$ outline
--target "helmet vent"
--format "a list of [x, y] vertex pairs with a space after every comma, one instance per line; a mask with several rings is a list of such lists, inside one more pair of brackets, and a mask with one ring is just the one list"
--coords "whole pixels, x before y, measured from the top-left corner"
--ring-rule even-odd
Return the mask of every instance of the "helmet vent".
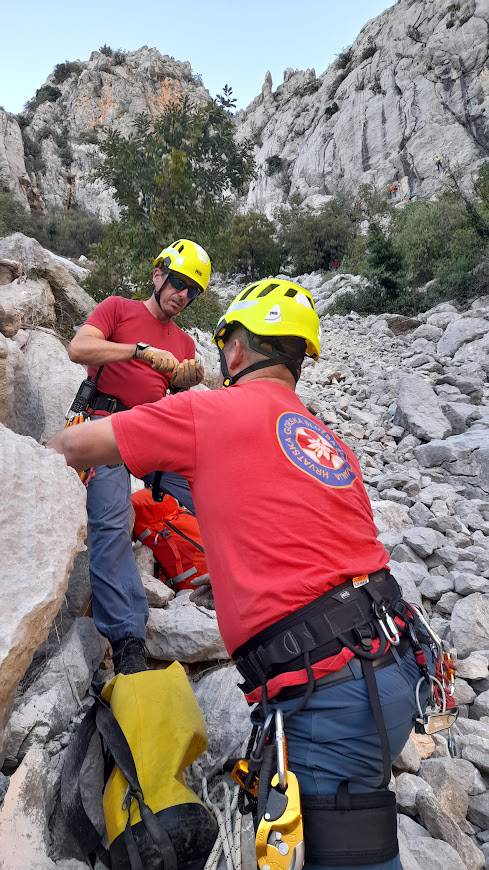
[[257, 294], [257, 298], [263, 297], [267, 295], [274, 289], [279, 285], [275, 283], [271, 284], [267, 285], [264, 289]]
[[182, 243], [178, 249], [178, 252], [181, 253], [184, 251], [184, 246]]
[[292, 298], [296, 296], [297, 294], [297, 290], [294, 288], [290, 288], [286, 291], [285, 295], [286, 297], [290, 297]]
[[240, 297], [238, 297], [236, 301], [241, 301], [247, 298], [257, 285], [256, 283], [254, 284], [249, 286], [243, 293]]

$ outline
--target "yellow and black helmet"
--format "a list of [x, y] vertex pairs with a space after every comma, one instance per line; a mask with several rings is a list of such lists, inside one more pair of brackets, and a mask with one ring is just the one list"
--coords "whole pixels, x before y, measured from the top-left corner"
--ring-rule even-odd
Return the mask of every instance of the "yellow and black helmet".
[[306, 346], [305, 354], [317, 361], [320, 354], [320, 323], [311, 293], [307, 290], [289, 280], [276, 278], [267, 278], [249, 285], [237, 295], [217, 324], [213, 337], [214, 343], [222, 350], [226, 334], [232, 324], [240, 324], [252, 333], [261, 336], [290, 336], [304, 339]]
[[153, 267], [162, 267], [169, 271], [178, 273], [190, 279], [198, 285], [202, 291], [206, 291], [211, 275], [211, 261], [206, 251], [199, 244], [187, 239], [179, 239], [163, 249], [153, 262]]

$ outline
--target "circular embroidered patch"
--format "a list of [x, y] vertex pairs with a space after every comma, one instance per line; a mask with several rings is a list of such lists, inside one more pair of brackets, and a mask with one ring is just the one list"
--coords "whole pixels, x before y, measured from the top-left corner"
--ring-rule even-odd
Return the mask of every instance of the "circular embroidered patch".
[[337, 488], [350, 486], [356, 480], [356, 475], [351, 466], [345, 451], [331, 434], [314, 421], [302, 415], [291, 412], [285, 412], [278, 417], [277, 424], [277, 435], [280, 446], [288, 459], [298, 468], [325, 485]]

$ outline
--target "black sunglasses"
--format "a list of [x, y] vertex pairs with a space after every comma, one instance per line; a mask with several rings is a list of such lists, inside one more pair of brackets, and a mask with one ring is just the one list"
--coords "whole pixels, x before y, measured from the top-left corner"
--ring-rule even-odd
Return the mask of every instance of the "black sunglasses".
[[172, 287], [178, 292], [180, 292], [186, 289], [187, 291], [189, 304], [191, 302], [202, 292], [200, 288], [195, 285], [189, 285], [185, 279], [169, 271], [168, 275], [168, 279]]

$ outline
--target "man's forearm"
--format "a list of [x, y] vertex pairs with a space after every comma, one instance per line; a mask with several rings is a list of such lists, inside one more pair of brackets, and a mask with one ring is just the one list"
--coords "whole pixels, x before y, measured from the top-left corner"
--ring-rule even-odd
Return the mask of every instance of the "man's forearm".
[[64, 455], [68, 465], [79, 471], [95, 465], [112, 465], [121, 462], [121, 458], [115, 438], [110, 417], [106, 417], [100, 420], [94, 421], [63, 429], [49, 440], [47, 446]]
[[75, 337], [68, 348], [70, 359], [75, 362], [87, 365], [104, 365], [104, 364], [129, 360], [133, 358], [136, 348], [136, 344], [125, 344], [113, 342], [91, 336]]

